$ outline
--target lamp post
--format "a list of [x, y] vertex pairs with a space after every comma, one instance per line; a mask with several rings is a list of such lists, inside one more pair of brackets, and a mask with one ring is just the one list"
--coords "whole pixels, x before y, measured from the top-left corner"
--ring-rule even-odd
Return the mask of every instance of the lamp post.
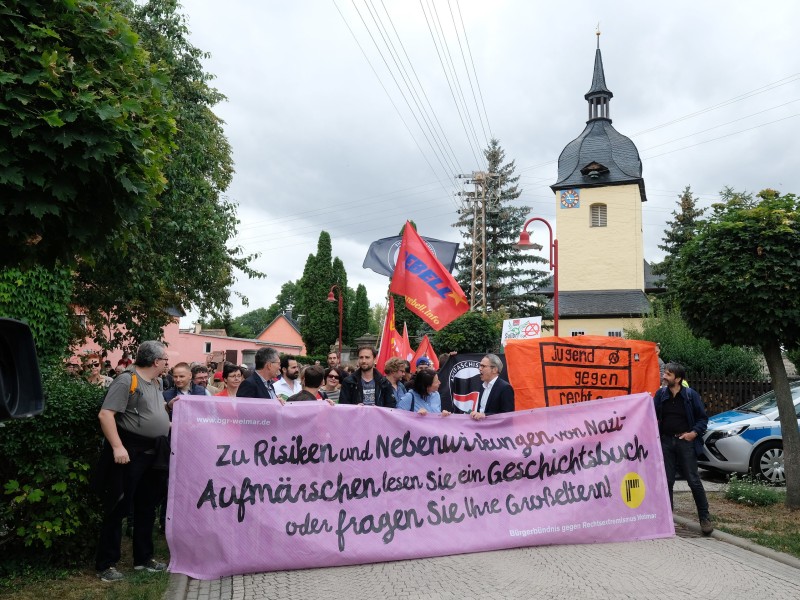
[[536, 221], [544, 223], [548, 227], [550, 238], [550, 244], [549, 248], [550, 252], [549, 261], [550, 270], [553, 271], [554, 307], [554, 335], [558, 338], [558, 324], [559, 314], [558, 291], [558, 241], [554, 237], [553, 229], [548, 221], [539, 217], [533, 217], [526, 221], [520, 234], [519, 240], [515, 246], [520, 249], [530, 249], [541, 250], [543, 246], [531, 242], [527, 229], [530, 224]]
[[342, 336], [343, 314], [343, 296], [341, 288], [337, 283], [331, 286], [327, 299], [330, 302], [335, 302], [336, 298], [334, 295], [334, 289], [337, 289], [339, 293], [338, 296], [338, 350], [339, 360], [341, 360], [342, 352]]

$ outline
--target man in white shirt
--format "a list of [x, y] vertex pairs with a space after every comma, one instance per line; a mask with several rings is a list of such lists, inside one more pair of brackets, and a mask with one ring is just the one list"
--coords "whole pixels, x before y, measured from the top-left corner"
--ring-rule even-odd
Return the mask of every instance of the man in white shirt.
[[480, 377], [483, 384], [483, 388], [478, 405], [470, 414], [471, 418], [475, 420], [482, 420], [488, 415], [515, 411], [514, 391], [511, 385], [506, 381], [498, 377], [504, 367], [500, 358], [494, 354], [488, 354], [481, 359], [479, 366]]
[[279, 398], [285, 401], [290, 397], [302, 391], [302, 385], [299, 379], [299, 366], [296, 360], [292, 356], [284, 355], [280, 361], [281, 378], [274, 385], [274, 389]]

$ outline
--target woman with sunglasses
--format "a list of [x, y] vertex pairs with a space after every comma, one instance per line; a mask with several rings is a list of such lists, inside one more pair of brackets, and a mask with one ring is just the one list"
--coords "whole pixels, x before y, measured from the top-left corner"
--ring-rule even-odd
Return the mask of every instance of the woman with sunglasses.
[[100, 355], [96, 353], [89, 353], [84, 360], [84, 365], [86, 372], [86, 379], [90, 384], [105, 388], [109, 387], [113, 381], [113, 378], [107, 376], [102, 373], [102, 361]]
[[223, 367], [222, 374], [224, 389], [214, 396], [223, 396], [236, 397], [239, 387], [244, 380], [244, 375], [240, 366], [232, 363], [225, 363]]
[[319, 390], [325, 392], [327, 398], [335, 403], [338, 403], [342, 381], [344, 377], [344, 373], [343, 370], [337, 367], [330, 367], [325, 370], [325, 378], [321, 389]]

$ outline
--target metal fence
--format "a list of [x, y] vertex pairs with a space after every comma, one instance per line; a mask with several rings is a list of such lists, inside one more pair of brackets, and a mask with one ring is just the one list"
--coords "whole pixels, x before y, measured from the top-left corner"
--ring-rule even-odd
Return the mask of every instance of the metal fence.
[[688, 378], [688, 384], [700, 394], [704, 402], [707, 414], [712, 416], [737, 407], [771, 390], [772, 386], [771, 381], [755, 381], [739, 378], [708, 376], [702, 375]]

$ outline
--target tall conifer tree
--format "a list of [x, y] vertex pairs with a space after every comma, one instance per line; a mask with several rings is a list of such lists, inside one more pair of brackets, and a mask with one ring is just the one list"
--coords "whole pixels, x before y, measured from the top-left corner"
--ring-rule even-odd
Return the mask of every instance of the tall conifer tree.
[[[511, 316], [534, 316], [544, 314], [545, 298], [536, 292], [549, 280], [549, 272], [536, 267], [548, 261], [536, 254], [514, 248], [521, 230], [532, 209], [527, 206], [511, 206], [522, 192], [518, 187], [519, 176], [515, 174], [515, 161], [505, 162], [505, 153], [497, 139], [492, 139], [484, 154], [487, 160], [486, 207], [486, 301], [487, 311], [496, 311], [502, 307], [506, 308]], [[468, 203], [461, 212], [459, 219], [453, 226], [459, 229], [464, 240], [457, 258], [457, 281], [469, 296], [472, 276], [473, 230], [475, 219], [474, 206]], [[479, 304], [483, 274], [478, 270], [476, 278], [476, 298], [472, 300], [475, 306]]]
[[662, 281], [667, 289], [667, 294], [670, 295], [670, 289], [673, 285], [673, 271], [681, 249], [695, 236], [701, 219], [706, 209], [697, 208], [697, 198], [693, 196], [690, 186], [686, 186], [677, 201], [678, 209], [672, 212], [673, 218], [664, 232], [663, 243], [657, 246], [667, 254], [662, 262], [652, 266], [653, 274], [662, 276]]

